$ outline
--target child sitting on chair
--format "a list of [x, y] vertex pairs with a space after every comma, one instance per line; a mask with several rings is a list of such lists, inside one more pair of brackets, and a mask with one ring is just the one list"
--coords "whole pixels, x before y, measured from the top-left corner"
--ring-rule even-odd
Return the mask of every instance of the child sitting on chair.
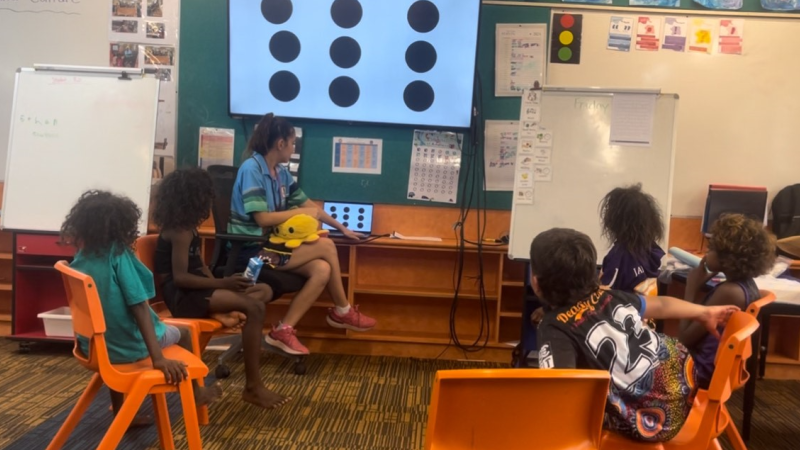
[[179, 318], [215, 318], [228, 327], [240, 327], [243, 320], [242, 347], [244, 356], [246, 379], [242, 396], [243, 400], [264, 408], [272, 408], [280, 406], [290, 400], [265, 388], [260, 375], [260, 351], [266, 304], [272, 299], [272, 290], [267, 284], [257, 284], [241, 275], [236, 275], [220, 279], [215, 278], [202, 259], [197, 228], [208, 218], [215, 195], [211, 176], [203, 169], [175, 170], [159, 183], [152, 220], [160, 229], [155, 255], [155, 271], [162, 285], [165, 301], [173, 316]]
[[[150, 357], [154, 368], [163, 372], [167, 383], [177, 384], [188, 376], [182, 361], [165, 359], [160, 349], [177, 344], [191, 352], [191, 337], [188, 329], [175, 327], [162, 322], [148, 304], [148, 300], [155, 296], [153, 275], [137, 258], [132, 249], [137, 237], [141, 211], [130, 199], [102, 191], [92, 190], [84, 193], [72, 208], [62, 225], [61, 232], [62, 240], [75, 246], [78, 250], [71, 264], [72, 268], [92, 277], [96, 285], [102, 307], [106, 328], [105, 339], [111, 364], [128, 364]], [[198, 405], [206, 404], [221, 396], [221, 388], [216, 384], [210, 387], [194, 386], [195, 400]], [[124, 400], [123, 394], [110, 391], [114, 414], [118, 413]], [[89, 356], [89, 340], [83, 336], [77, 336], [80, 349], [85, 355]], [[133, 425], [140, 425], [151, 420], [138, 416]]]
[[[759, 299], [760, 295], [754, 278], [767, 273], [772, 267], [776, 257], [775, 238], [764, 228], [763, 224], [739, 214], [731, 214], [720, 217], [712, 226], [708, 252], [699, 265], [688, 273], [685, 294], [685, 300], [706, 305], [733, 305], [742, 310], [746, 309], [750, 303]], [[707, 389], [713, 373], [719, 341], [717, 337], [698, 325], [689, 321], [681, 321], [679, 340], [689, 348], [695, 362], [698, 386], [702, 389]], [[725, 274], [726, 280], [715, 287], [703, 297], [697, 296], [701, 289], [708, 281], [720, 272]]]
[[648, 297], [621, 291], [600, 289], [596, 272], [596, 251], [589, 237], [572, 229], [552, 229], [538, 235], [531, 244], [530, 254], [532, 287], [538, 297], [550, 307], [538, 328], [539, 368], [571, 368], [609, 370], [611, 377], [605, 419], [605, 427], [633, 439], [648, 441], [666, 441], [674, 437], [682, 427], [690, 410], [695, 389], [692, 362], [687, 350], [677, 340], [657, 333], [642, 324], [642, 318], [675, 318], [696, 320], [703, 327], [713, 333], [738, 308], [730, 306], [705, 307], [669, 297]]
[[[654, 197], [642, 191], [641, 184], [631, 186], [615, 188], [605, 195], [600, 204], [600, 215], [604, 237], [611, 243], [612, 247], [603, 260], [600, 275], [600, 284], [610, 289], [646, 295], [657, 295], [657, 279], [662, 259], [665, 253], [657, 243], [664, 237], [664, 227], [660, 209]], [[538, 323], [545, 312], [540, 308], [534, 312], [531, 318], [534, 323]]]

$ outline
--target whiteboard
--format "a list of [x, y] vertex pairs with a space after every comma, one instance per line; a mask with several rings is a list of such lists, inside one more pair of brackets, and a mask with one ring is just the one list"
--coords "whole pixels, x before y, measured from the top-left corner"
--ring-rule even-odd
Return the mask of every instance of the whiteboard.
[[[534, 203], [530, 205], [514, 203], [512, 210], [509, 250], [509, 258], [528, 261], [531, 242], [536, 235], [553, 227], [571, 228], [587, 234], [592, 240], [597, 250], [599, 263], [611, 247], [603, 237], [599, 214], [599, 202], [611, 189], [640, 182], [644, 191], [654, 196], [662, 210], [666, 237], [669, 233], [675, 129], [674, 125], [678, 102], [676, 95], [659, 95], [656, 104], [651, 147], [615, 146], [609, 145], [611, 114], [612, 94], [577, 90], [555, 92], [546, 90], [542, 93], [540, 126], [553, 132], [552, 167], [552, 182], [534, 182]], [[660, 242], [664, 249], [668, 242]]]
[[151, 77], [120, 81], [117, 75], [59, 71], [35, 71], [26, 69], [18, 73], [12, 109], [5, 182], [0, 223], [4, 229], [57, 232], [69, 210], [82, 193], [89, 189], [101, 189], [128, 196], [142, 209], [144, 220], [140, 224], [140, 232], [146, 233], [153, 160], [152, 144], [155, 134], [159, 81]]
[[108, 34], [110, 26], [109, 19], [111, 0], [57, 1], [25, 0], [0, 1], [0, 56], [0, 178], [6, 174], [6, 152], [16, 69], [40, 63], [102, 66], [109, 65], [109, 47]]
[[800, 59], [796, 44], [800, 19], [774, 19], [746, 17], [744, 23], [744, 54], [740, 56], [719, 54], [679, 53], [662, 50], [654, 52], [639, 51], [621, 52], [606, 50], [610, 17], [621, 13], [579, 11], [584, 16], [580, 65], [549, 64], [547, 83], [552, 85], [654, 88], [678, 94], [681, 100], [677, 140], [672, 213], [678, 216], [702, 216], [709, 183], [757, 185], [767, 186], [772, 197], [784, 186], [800, 182], [800, 152], [797, 147], [800, 142], [800, 82]]

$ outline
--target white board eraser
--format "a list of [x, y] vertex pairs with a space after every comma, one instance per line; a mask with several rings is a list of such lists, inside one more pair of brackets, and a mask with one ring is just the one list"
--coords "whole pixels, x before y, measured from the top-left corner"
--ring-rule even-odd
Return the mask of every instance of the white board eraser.
[[698, 266], [700, 264], [701, 258], [686, 251], [676, 247], [671, 247], [668, 252], [681, 262], [693, 268]]

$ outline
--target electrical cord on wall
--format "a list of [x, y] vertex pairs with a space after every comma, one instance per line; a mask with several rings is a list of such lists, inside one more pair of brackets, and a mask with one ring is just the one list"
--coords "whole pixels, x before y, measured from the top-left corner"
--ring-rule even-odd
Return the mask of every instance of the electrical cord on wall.
[[[484, 165], [484, 153], [482, 149], [482, 84], [480, 76], [476, 68], [476, 79], [474, 96], [476, 105], [473, 111], [473, 118], [470, 130], [470, 145], [462, 154], [462, 178], [459, 212], [459, 218], [454, 227], [457, 243], [457, 255], [454, 271], [454, 293], [449, 320], [450, 344], [442, 351], [442, 355], [451, 344], [463, 351], [465, 355], [469, 352], [479, 352], [487, 346], [491, 332], [490, 318], [484, 278], [483, 252], [486, 215], [485, 207], [486, 199]], [[476, 246], [477, 266], [477, 273], [474, 278], [477, 284], [477, 289], [480, 315], [477, 334], [471, 342], [462, 342], [458, 334], [457, 318], [462, 299], [460, 293], [465, 276], [464, 269], [467, 256], [466, 247], [467, 242]], [[478, 241], [473, 243], [466, 238], [464, 226], [474, 206], [475, 211]]]

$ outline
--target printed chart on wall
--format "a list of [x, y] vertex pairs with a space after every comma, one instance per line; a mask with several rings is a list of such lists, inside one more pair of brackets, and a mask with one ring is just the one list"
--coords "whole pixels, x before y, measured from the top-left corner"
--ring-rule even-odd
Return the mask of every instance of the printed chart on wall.
[[414, 200], [421, 200], [454, 204], [457, 200], [461, 159], [463, 135], [450, 132], [443, 132], [415, 130], [412, 146], [407, 198]]
[[[514, 166], [516, 158], [520, 126], [524, 126], [522, 121], [511, 121], [485, 120], [485, 140], [484, 144], [486, 191], [512, 191], [514, 184]], [[527, 125], [531, 128], [539, 125], [529, 121]]]
[[522, 97], [519, 126], [519, 134], [513, 185], [514, 196], [513, 201], [517, 204], [534, 204], [535, 182], [552, 182], [553, 173], [552, 164], [553, 136], [552, 132], [539, 126], [541, 118], [541, 90], [525, 90]]
[[544, 85], [545, 69], [545, 56], [547, 29], [546, 24], [496, 24], [495, 96], [501, 97], [514, 96], [520, 96], [523, 89], [534, 87], [535, 82]]
[[198, 155], [198, 166], [205, 169], [213, 165], [233, 165], [235, 130], [230, 129], [201, 127], [199, 132]]
[[356, 138], [342, 137], [333, 137], [332, 172], [339, 173], [355, 173], [377, 175], [381, 175], [382, 159], [382, 139], [376, 139]]
[[162, 176], [170, 172], [174, 167], [177, 118], [177, 65], [179, 37], [180, 0], [105, 0], [110, 7], [109, 26], [109, 66], [116, 67], [144, 68], [145, 74], [161, 79], [155, 146], [154, 175]]

